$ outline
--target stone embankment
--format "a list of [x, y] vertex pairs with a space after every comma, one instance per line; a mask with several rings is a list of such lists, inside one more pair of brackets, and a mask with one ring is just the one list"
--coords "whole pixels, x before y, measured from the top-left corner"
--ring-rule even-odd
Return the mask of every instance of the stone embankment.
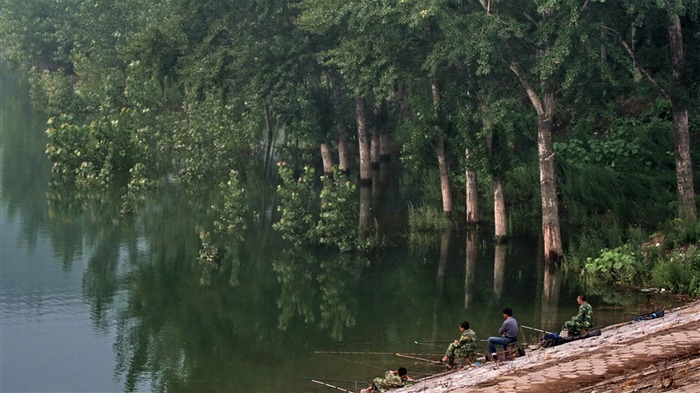
[[397, 393], [489, 392], [581, 392], [585, 393], [630, 392], [700, 392], [700, 300], [686, 306], [666, 311], [664, 317], [645, 321], [624, 323], [604, 328], [601, 335], [553, 347], [528, 350], [525, 356], [501, 363], [490, 363], [425, 379], [410, 387], [396, 390]]

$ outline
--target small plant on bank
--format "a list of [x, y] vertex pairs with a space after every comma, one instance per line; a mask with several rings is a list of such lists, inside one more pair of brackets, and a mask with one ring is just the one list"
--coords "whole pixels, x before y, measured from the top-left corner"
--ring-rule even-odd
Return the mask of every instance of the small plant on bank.
[[593, 283], [601, 280], [611, 282], [616, 284], [631, 285], [638, 281], [643, 270], [643, 263], [637, 252], [628, 244], [623, 245], [612, 249], [602, 249], [599, 257], [594, 258], [588, 257], [582, 272], [587, 281]]
[[409, 204], [408, 209], [408, 219], [409, 229], [411, 232], [430, 231], [440, 231], [450, 229], [453, 225], [452, 221], [441, 211], [438, 209], [427, 205], [416, 207], [412, 204]]
[[700, 225], [697, 221], [692, 223], [674, 222], [665, 234], [657, 233], [651, 236], [649, 240], [643, 244], [639, 245], [632, 239], [627, 243], [612, 249], [602, 249], [598, 257], [589, 257], [581, 270], [582, 283], [587, 286], [606, 285], [617, 285], [629, 287], [651, 286], [668, 289], [676, 293], [694, 296], [700, 296], [700, 251], [697, 246], [700, 241]]

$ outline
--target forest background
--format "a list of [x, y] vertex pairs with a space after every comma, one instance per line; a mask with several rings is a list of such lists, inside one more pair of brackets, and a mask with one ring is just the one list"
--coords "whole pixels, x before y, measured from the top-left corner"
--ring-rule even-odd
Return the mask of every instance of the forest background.
[[[247, 184], [264, 179], [279, 183], [273, 227], [294, 244], [320, 244], [343, 253], [370, 251], [382, 241], [373, 235], [362, 193], [386, 185], [380, 166], [390, 160], [404, 167], [398, 183], [421, 190], [416, 203], [406, 209], [412, 240], [452, 225], [489, 226], [497, 242], [522, 232], [541, 235], [546, 262], [563, 264], [586, 284], [599, 281], [637, 286], [653, 285], [700, 296], [700, 234], [695, 187], [698, 183], [700, 83], [700, 0], [544, 0], [540, 1], [354, 0], [237, 1], [201, 0], [0, 0], [0, 56], [30, 77], [32, 103], [49, 117], [47, 155], [53, 161], [53, 188], [68, 184], [76, 190], [70, 201], [76, 205], [117, 193], [126, 217], [139, 210], [145, 194], [159, 187], [180, 186], [193, 201], [211, 200], [210, 222], [200, 223], [200, 263], [213, 269], [233, 252], [260, 199]], [[53, 195], [53, 203], [66, 203], [64, 195]]]

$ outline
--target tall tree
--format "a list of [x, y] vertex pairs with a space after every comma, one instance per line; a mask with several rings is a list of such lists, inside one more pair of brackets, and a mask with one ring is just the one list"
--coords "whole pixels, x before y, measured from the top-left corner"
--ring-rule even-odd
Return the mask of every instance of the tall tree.
[[[542, 218], [542, 230], [544, 241], [544, 257], [547, 262], [560, 262], [563, 256], [553, 138], [555, 129], [554, 122], [557, 115], [557, 97], [563, 90], [570, 89], [591, 55], [589, 45], [592, 41], [593, 33], [596, 37], [600, 34], [584, 18], [586, 10], [592, 3], [584, 0], [568, 0], [553, 2], [524, 1], [513, 3], [484, 0], [480, 2], [481, 16], [474, 15], [477, 25], [481, 27], [477, 42], [484, 50], [481, 58], [492, 67], [507, 67], [521, 86], [537, 116], [537, 132]], [[594, 55], [598, 56], [597, 47]]]
[[[699, 0], [624, 0], [624, 6], [632, 19], [629, 34], [634, 40], [641, 29], [646, 29], [647, 40], [636, 40], [632, 44], [612, 23], [605, 27], [608, 31], [612, 32], [629, 56], [637, 73], [643, 74], [670, 106], [674, 133], [674, 149], [677, 191], [680, 218], [693, 220], [697, 218], [696, 200], [690, 148], [689, 117], [688, 105], [690, 101], [688, 83], [686, 79], [687, 68], [683, 37], [682, 17], [694, 17], [697, 22], [700, 5]], [[666, 31], [666, 46], [655, 42], [655, 28], [659, 22]], [[666, 48], [668, 56], [655, 56], [659, 48]]]

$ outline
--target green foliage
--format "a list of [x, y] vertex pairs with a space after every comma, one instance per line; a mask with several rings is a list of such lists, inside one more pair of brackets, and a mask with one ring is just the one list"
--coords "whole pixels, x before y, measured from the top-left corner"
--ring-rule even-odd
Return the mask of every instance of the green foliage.
[[[278, 210], [281, 214], [279, 221], [273, 224], [273, 229], [281, 233], [282, 238], [290, 242], [296, 247], [304, 245], [315, 245], [319, 244], [332, 247], [342, 252], [354, 251], [370, 246], [370, 242], [362, 245], [359, 240], [357, 225], [358, 208], [356, 186], [345, 177], [340, 170], [336, 167], [332, 176], [321, 176], [323, 187], [318, 197], [314, 184], [315, 170], [309, 167], [304, 167], [304, 172], [297, 177], [286, 161], [281, 161], [278, 165], [281, 182], [277, 189], [277, 193], [280, 199]], [[314, 205], [320, 202], [320, 209]]]
[[[100, 116], [86, 124], [80, 125], [75, 123], [73, 116], [63, 114], [49, 120], [49, 126], [47, 130], [48, 140], [46, 152], [49, 158], [53, 163], [53, 171], [55, 175], [67, 176], [71, 178], [90, 176], [126, 175], [138, 161], [143, 164], [152, 164], [155, 159], [151, 156], [158, 153], [150, 150], [152, 145], [142, 138], [149, 132], [144, 133], [142, 119], [136, 111], [125, 108], [116, 113], [103, 106], [100, 110]], [[153, 176], [152, 166], [148, 165], [149, 176]]]
[[29, 74], [29, 79], [31, 86], [30, 95], [33, 107], [49, 114], [56, 114], [68, 112], [75, 113], [80, 107], [80, 101], [77, 100], [73, 92], [73, 86], [75, 82], [75, 77], [66, 73], [62, 68], [54, 72], [46, 70], [40, 71], [33, 67]]
[[144, 205], [148, 192], [154, 189], [157, 184], [155, 180], [150, 177], [151, 175], [144, 164], [140, 163], [136, 163], [129, 171], [130, 175], [130, 179], [127, 186], [127, 191], [123, 198], [123, 203], [121, 211], [123, 215], [132, 215], [140, 209]]
[[[601, 250], [598, 257], [589, 257], [579, 272], [584, 285], [600, 289], [609, 286], [637, 287], [651, 285], [661, 288], [669, 289], [678, 293], [694, 296], [700, 295], [700, 252], [697, 247], [700, 242], [700, 226], [697, 222], [685, 223], [676, 221], [668, 232], [655, 234], [642, 244], [644, 237], [640, 228], [630, 229], [627, 243], [611, 249], [605, 248]], [[571, 261], [567, 259], [567, 269], [571, 269]]]
[[346, 179], [338, 168], [335, 168], [333, 176], [321, 176], [323, 187], [320, 194], [321, 206], [318, 223], [315, 229], [315, 233], [321, 244], [330, 245], [337, 247], [342, 252], [358, 249], [357, 214], [358, 210], [356, 188], [355, 184]]
[[314, 231], [316, 226], [313, 213], [314, 209], [313, 204], [318, 199], [314, 191], [314, 181], [315, 169], [306, 166], [303, 173], [297, 178], [292, 169], [284, 162], [277, 163], [281, 182], [277, 189], [277, 193], [280, 199], [277, 210], [281, 215], [279, 221], [273, 224], [273, 229], [281, 233], [282, 238], [299, 247], [312, 241], [314, 237]]
[[249, 160], [253, 149], [256, 131], [253, 124], [250, 124], [246, 116], [238, 116], [240, 108], [236, 103], [225, 104], [212, 93], [204, 100], [186, 105], [186, 110], [174, 126], [175, 130], [173, 138], [174, 155], [177, 159], [175, 165], [179, 172], [180, 179], [186, 184], [197, 185], [214, 180], [218, 182], [226, 178], [230, 170], [241, 170]]
[[429, 231], [440, 231], [451, 228], [453, 226], [453, 222], [438, 208], [430, 206], [422, 206], [416, 207], [412, 204], [409, 203], [408, 210], [408, 223], [410, 232]]
[[[239, 254], [240, 246], [244, 239], [250, 212], [246, 199], [246, 193], [240, 182], [238, 173], [232, 170], [229, 174], [228, 179], [219, 184], [216, 194], [216, 201], [210, 208], [207, 215], [213, 219], [210, 223], [205, 223], [199, 233], [201, 245], [198, 257], [198, 262], [202, 270], [200, 281], [201, 285], [210, 285], [214, 277], [214, 272], [229, 272], [229, 285], [234, 287], [239, 285], [239, 272], [241, 263]], [[211, 231], [204, 229], [204, 227], [212, 227]]]
[[700, 296], [700, 250], [697, 245], [692, 245], [684, 248], [676, 249], [658, 260], [651, 271], [652, 281], [652, 285], [662, 288], [696, 297]]
[[643, 267], [641, 259], [637, 254], [639, 250], [634, 250], [628, 243], [613, 249], [604, 249], [600, 251], [600, 255], [595, 258], [588, 258], [582, 272], [585, 277], [592, 281], [597, 279], [614, 283], [628, 285], [635, 283]]

